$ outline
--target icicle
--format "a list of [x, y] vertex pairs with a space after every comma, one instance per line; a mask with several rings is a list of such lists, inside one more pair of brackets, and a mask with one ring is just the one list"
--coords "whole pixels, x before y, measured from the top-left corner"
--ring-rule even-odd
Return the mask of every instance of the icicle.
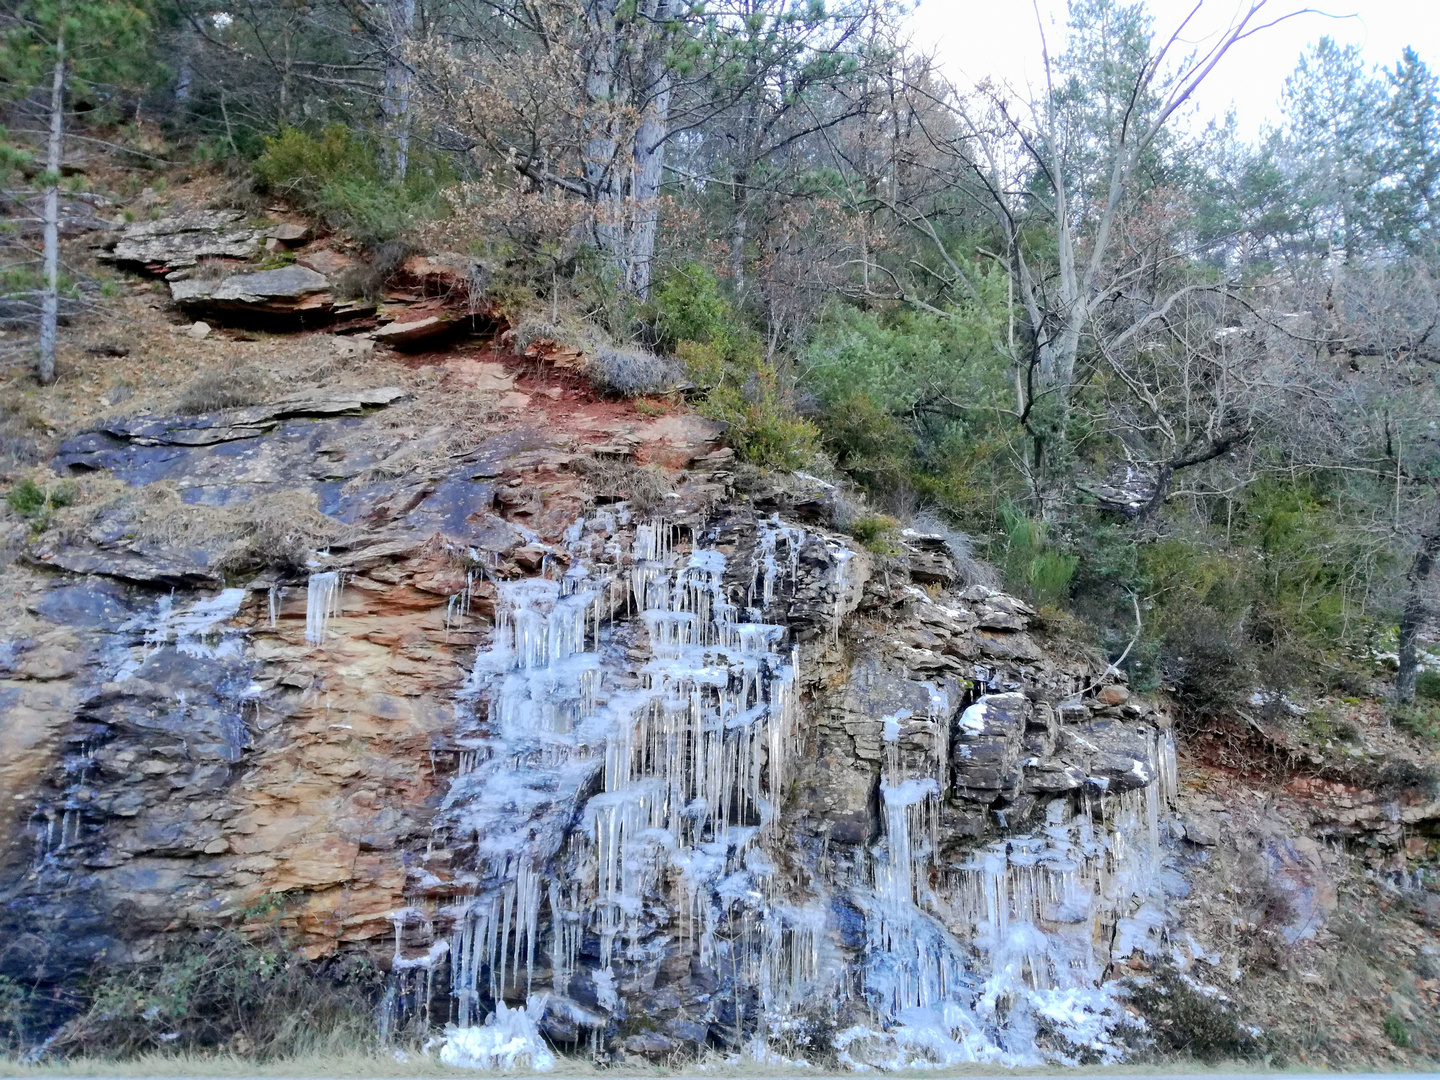
[[339, 572], [332, 571], [311, 574], [308, 580], [305, 640], [310, 645], [322, 645], [329, 620], [340, 613], [341, 599], [343, 586]]

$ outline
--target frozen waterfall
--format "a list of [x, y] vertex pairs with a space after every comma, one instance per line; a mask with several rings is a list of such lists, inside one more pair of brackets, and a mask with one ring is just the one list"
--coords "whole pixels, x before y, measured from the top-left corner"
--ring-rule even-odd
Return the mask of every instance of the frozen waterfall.
[[[760, 523], [748, 558], [660, 521], [624, 528], [605, 512], [567, 530], [566, 552], [537, 577], [499, 581], [492, 641], [477, 656], [456, 704], [460, 766], [443, 806], [453, 846], [466, 855], [465, 894], [433, 914], [451, 927], [448, 960], [456, 1019], [444, 1060], [493, 1067], [541, 1059], [538, 1026], [550, 1010], [599, 1048], [602, 1030], [624, 1018], [627, 979], [660, 948], [689, 956], [756, 995], [750, 1014], [734, 1016], [735, 1044], [768, 1061], [766, 1043], [804, 1002], [865, 1016], [833, 1037], [843, 1062], [890, 1067], [1042, 1061], [1035, 1039], [1042, 1025], [1064, 1047], [1111, 1059], [1123, 1009], [1101, 982], [1112, 948], [1150, 947], [1163, 925], [1161, 817], [1174, 781], [1173, 748], [1165, 735], [1153, 738], [1151, 774], [1161, 779], [1136, 791], [1051, 801], [1042, 828], [948, 860], [938, 848], [950, 782], [949, 739], [958, 704], [932, 685], [929, 715], [879, 717], [886, 746], [878, 788], [882, 836], [855, 859], [793, 869], [797, 852], [780, 826], [797, 766], [799, 654], [780, 612], [807, 543], [826, 545], [837, 591], [848, 590], [848, 549], [774, 520]], [[864, 952], [853, 968], [836, 941], [835, 904], [842, 901], [863, 914]], [[924, 724], [935, 749], [923, 766], [897, 748], [903, 724]], [[338, 585], [311, 581], [317, 639]], [[470, 585], [445, 620], [469, 605]]]

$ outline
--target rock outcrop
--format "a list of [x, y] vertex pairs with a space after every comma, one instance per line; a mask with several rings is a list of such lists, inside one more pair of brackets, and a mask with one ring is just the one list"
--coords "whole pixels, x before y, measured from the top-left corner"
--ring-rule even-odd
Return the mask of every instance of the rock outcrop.
[[261, 232], [245, 223], [243, 212], [236, 210], [194, 210], [172, 217], [126, 224], [99, 258], [126, 268], [159, 276], [167, 276], [193, 267], [205, 259], [247, 260], [255, 256], [260, 248]]
[[[543, 988], [552, 995], [534, 1020], [552, 1041], [597, 1043], [642, 1058], [769, 1037], [822, 999], [838, 1003], [852, 1060], [1038, 1059], [1005, 1034], [1060, 993], [1089, 995], [1062, 1033], [1107, 1047], [1122, 1010], [1100, 987], [1105, 968], [1152, 940], [1140, 929], [1111, 949], [1112, 931], [1157, 901], [1161, 836], [1155, 823], [1174, 787], [1167, 717], [1127, 696], [1084, 658], [1052, 658], [1030, 632], [1035, 613], [1017, 600], [964, 582], [939, 538], [910, 536], [902, 558], [881, 560], [817, 523], [806, 487], [737, 493], [714, 424], [681, 414], [630, 426], [513, 427], [439, 458], [383, 419], [402, 392], [383, 389], [310, 394], [199, 417], [145, 417], [107, 423], [62, 445], [54, 466], [63, 473], [105, 473], [139, 491], [161, 483], [198, 512], [235, 512], [291, 493], [338, 526], [306, 572], [282, 562], [239, 579], [221, 563], [235, 536], [190, 534], [185, 543], [146, 538], [120, 500], [83, 534], [35, 548], [23, 612], [11, 620], [3, 679], [13, 756], [5, 808], [30, 807], [5, 849], [4, 971], [60, 983], [97, 961], [143, 955], [162, 934], [237, 920], [263, 896], [284, 897], [282, 920], [312, 958], [360, 948], [391, 966], [402, 986], [420, 976], [463, 1025]], [[647, 516], [622, 503], [598, 503], [582, 462], [600, 456], [668, 468], [673, 491]], [[994, 934], [1012, 917], [1036, 928], [1018, 953]], [[1014, 983], [1013, 964], [1047, 972], [1035, 985]], [[514, 394], [513, 379], [494, 377], [486, 393]]]

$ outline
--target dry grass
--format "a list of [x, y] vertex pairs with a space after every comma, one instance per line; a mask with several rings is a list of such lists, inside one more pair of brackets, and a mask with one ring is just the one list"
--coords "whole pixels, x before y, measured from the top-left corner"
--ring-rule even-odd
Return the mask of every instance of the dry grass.
[[356, 530], [320, 512], [315, 494], [291, 490], [279, 492], [249, 507], [232, 512], [232, 518], [238, 517], [238, 536], [216, 562], [215, 569], [226, 577], [273, 570], [286, 577], [306, 573], [306, 562], [310, 553], [353, 538]]
[[675, 492], [675, 484], [663, 470], [650, 466], [641, 466], [630, 462], [590, 457], [577, 459], [573, 466], [576, 472], [585, 478], [594, 496], [609, 501], [625, 500], [639, 514], [648, 515], [664, 507], [668, 496]]
[[[1239, 1016], [1262, 1029], [1265, 1050], [1291, 1065], [1314, 1068], [1359, 1069], [1414, 1069], [1433, 1062], [1440, 1053], [1440, 1011], [1435, 979], [1440, 976], [1440, 957], [1422, 951], [1435, 937], [1425, 926], [1428, 896], [1412, 902], [1378, 882], [1358, 859], [1332, 848], [1325, 853], [1326, 876], [1336, 884], [1336, 909], [1308, 936], [1287, 944], [1280, 927], [1296, 923], [1291, 897], [1271, 874], [1258, 847], [1280, 823], [1255, 828], [1276, 809], [1262, 810], [1262, 803], [1273, 796], [1236, 787], [1212, 793], [1233, 815], [1221, 844], [1208, 850], [1208, 860], [1187, 870], [1193, 889], [1179, 905], [1184, 927], [1218, 955], [1217, 965], [1196, 964], [1192, 976], [1220, 988], [1235, 1001]], [[1392, 1035], [1398, 1023], [1409, 1045], [1400, 1045]]]
[[176, 412], [188, 415], [199, 415], [226, 409], [254, 405], [263, 401], [267, 390], [267, 378], [250, 364], [232, 368], [213, 368], [200, 375], [184, 388], [176, 402]]
[[496, 393], [470, 390], [458, 392], [445, 389], [443, 373], [431, 370], [417, 373], [406, 384], [414, 400], [386, 410], [381, 422], [391, 430], [403, 429], [414, 433], [413, 445], [372, 469], [375, 479], [391, 477], [422, 468], [449, 469], [449, 456], [472, 450], [479, 442], [503, 428], [507, 413], [498, 407]]
[[132, 488], [107, 473], [87, 474], [61, 483], [47, 469], [34, 468], [19, 476], [19, 480], [30, 479], [42, 488], [65, 487], [69, 502], [48, 512], [41, 522], [22, 518], [11, 508], [0, 502], [0, 520], [10, 524], [15, 537], [39, 543], [84, 543], [97, 530], [171, 547], [195, 548], [222, 552], [214, 565], [217, 572], [228, 577], [270, 570], [286, 574], [305, 573], [307, 556], [313, 551], [352, 539], [355, 530], [319, 512], [314, 493], [292, 490], [278, 491], [251, 505], [223, 508], [186, 503], [174, 483], [160, 482]]

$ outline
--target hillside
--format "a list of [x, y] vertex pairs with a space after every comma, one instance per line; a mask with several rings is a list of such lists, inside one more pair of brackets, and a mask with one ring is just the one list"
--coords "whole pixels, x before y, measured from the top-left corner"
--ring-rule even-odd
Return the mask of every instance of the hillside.
[[[1414, 48], [1388, 58], [1329, 37], [1317, 15], [1267, 0], [1202, 5], [1180, 26], [1144, 1], [1075, 0], [1022, 87], [968, 73], [915, 45], [913, 6], [894, 0], [255, 0], [16, 0], [0, 9], [0, 1062], [16, 1070], [548, 1071], [1189, 1067], [1422, 1068], [1440, 1058], [1440, 84]], [[1236, 66], [1261, 56], [1291, 72], [1263, 131], [1196, 111]], [[1309, 26], [1299, 58], [1274, 45]]]
[[[944, 538], [910, 529], [858, 542], [856, 495], [807, 473], [746, 466], [679, 391], [625, 399], [596, 390], [586, 354], [539, 337], [522, 352], [461, 256], [414, 256], [394, 269], [378, 308], [277, 313], [254, 289], [201, 329], [161, 278], [95, 268], [117, 284], [110, 314], [66, 333], [54, 387], [10, 383], [11, 430], [39, 461], [8, 476], [46, 493], [39, 509], [8, 503], [3, 631], [5, 974], [12, 1030], [56, 1053], [286, 1046], [256, 1018], [223, 1020], [192, 973], [283, 942], [332, 997], [340, 1031], [384, 994], [387, 1037], [405, 1045], [452, 1021], [445, 1059], [495, 1064], [492, 1009], [537, 1063], [552, 1052], [674, 1063], [701, 1054], [882, 1064], [1255, 1058], [1336, 1067], [1415, 1064], [1435, 1052], [1440, 900], [1430, 873], [1440, 816], [1434, 746], [1397, 732], [1367, 697], [1241, 707], [1196, 725], [1162, 695], [1135, 695], [1067, 620], [994, 590], [995, 573]], [[130, 240], [204, 208], [205, 181], [175, 184], [153, 224], [73, 240], [73, 257], [114, 259]], [[288, 248], [290, 267], [363, 257], [334, 235]], [[453, 321], [444, 337], [392, 347], [385, 328]], [[87, 1003], [135, 987], [120, 1010]], [[309, 221], [280, 213], [262, 232]]]

